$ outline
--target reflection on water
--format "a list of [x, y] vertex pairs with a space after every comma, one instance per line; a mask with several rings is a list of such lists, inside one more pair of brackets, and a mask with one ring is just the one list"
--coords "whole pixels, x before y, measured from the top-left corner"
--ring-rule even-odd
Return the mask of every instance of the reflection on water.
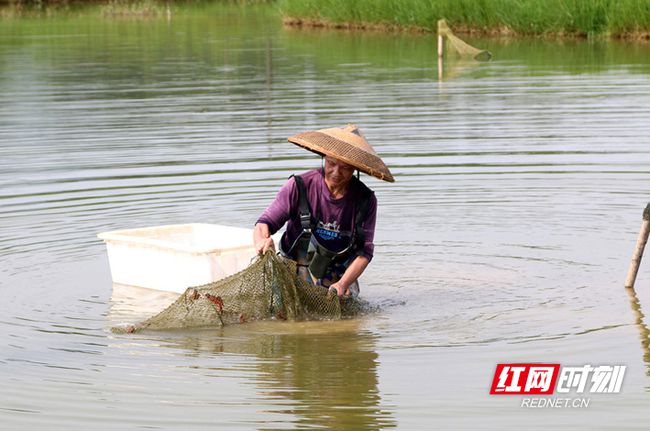
[[650, 332], [644, 320], [645, 315], [642, 310], [641, 304], [638, 299], [635, 290], [632, 288], [627, 288], [625, 289], [628, 294], [632, 311], [635, 318], [635, 323], [638, 329], [644, 361], [647, 365], [646, 375], [650, 376]]
[[[333, 322], [257, 322], [230, 327], [185, 331], [147, 331], [142, 336], [150, 341], [154, 340], [162, 346], [185, 352], [184, 355], [199, 356], [212, 353], [244, 356], [254, 358], [251, 381], [257, 384], [259, 393], [264, 399], [290, 401], [282, 410], [270, 412], [296, 415], [295, 425], [302, 427], [332, 429], [374, 430], [395, 427], [389, 411], [383, 409], [378, 386], [378, 355], [375, 350], [377, 336], [365, 330], [361, 320], [345, 320]], [[178, 294], [117, 284], [113, 284], [108, 317], [110, 326], [141, 321], [159, 312], [176, 299]], [[268, 429], [262, 423], [259, 429]], [[133, 336], [136, 342], [139, 337]]]
[[[284, 406], [275, 413], [296, 415], [294, 426], [312, 428], [370, 430], [391, 428], [396, 425], [389, 412], [382, 408], [377, 376], [378, 356], [375, 350], [376, 336], [362, 329], [358, 321], [329, 322], [289, 324], [277, 322], [261, 322], [211, 331], [202, 331], [161, 339], [167, 347], [203, 354], [207, 352], [251, 356], [255, 358], [254, 367], [259, 395]], [[259, 429], [277, 429], [261, 424]]]
[[169, 292], [113, 283], [112, 292], [109, 304], [108, 323], [109, 327], [112, 327], [127, 323], [133, 324], [146, 319], [158, 313], [175, 301], [180, 294]]
[[[523, 414], [486, 395], [495, 363], [536, 361], [629, 365], [623, 394], [595, 406], [588, 415], [563, 415], [579, 426], [599, 426], [619, 418], [631, 426], [647, 422], [647, 399], [649, 362], [639, 355], [639, 329], [644, 355], [648, 344], [642, 317], [632, 315], [621, 286], [637, 234], [639, 209], [648, 202], [650, 53], [646, 45], [615, 42], [467, 39], [495, 54], [491, 63], [445, 62], [444, 81], [438, 80], [435, 36], [283, 29], [272, 9], [213, 4], [176, 11], [170, 20], [117, 20], [79, 15], [2, 22], [0, 26], [0, 293], [0, 378], [5, 396], [0, 411], [3, 426], [16, 429], [81, 428], [92, 422], [93, 429], [238, 427], [250, 429], [331, 428], [478, 429], [489, 423], [502, 430]], [[396, 176], [393, 185], [362, 176], [379, 200], [376, 257], [363, 277], [361, 294], [382, 311], [359, 322], [333, 322], [316, 325], [249, 325], [210, 332], [117, 336], [107, 331], [113, 323], [154, 310], [145, 301], [133, 308], [133, 293], [112, 289], [105, 250], [96, 233], [123, 228], [194, 222], [250, 227], [289, 175], [319, 166], [319, 159], [285, 141], [296, 131], [357, 122]], [[643, 264], [638, 275], [638, 304], [650, 304], [650, 265]], [[526, 421], [567, 428], [542, 412], [526, 414]]]

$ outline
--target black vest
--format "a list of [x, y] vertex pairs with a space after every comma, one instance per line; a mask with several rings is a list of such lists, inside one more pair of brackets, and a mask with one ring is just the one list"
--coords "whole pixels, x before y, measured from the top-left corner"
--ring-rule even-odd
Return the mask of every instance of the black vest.
[[311, 222], [311, 212], [307, 198], [307, 191], [303, 179], [298, 175], [293, 175], [298, 191], [298, 213], [302, 228], [301, 234], [284, 254], [294, 260], [300, 265], [309, 266], [312, 273], [316, 278], [321, 278], [331, 263], [348, 261], [350, 257], [363, 254], [365, 239], [363, 225], [366, 220], [373, 192], [359, 180], [358, 184], [362, 187], [361, 199], [358, 204], [354, 218], [350, 245], [340, 252], [334, 252], [321, 245], [313, 235], [314, 227]]

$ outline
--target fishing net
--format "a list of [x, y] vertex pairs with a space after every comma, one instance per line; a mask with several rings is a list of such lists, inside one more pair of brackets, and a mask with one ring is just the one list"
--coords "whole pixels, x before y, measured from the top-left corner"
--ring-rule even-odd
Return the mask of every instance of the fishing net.
[[451, 30], [444, 19], [438, 20], [438, 34], [444, 37], [449, 41], [456, 52], [462, 56], [466, 56], [481, 61], [488, 61], [493, 56], [489, 51], [476, 48], [468, 44], [453, 34]]
[[113, 332], [134, 332], [144, 330], [161, 330], [224, 325], [270, 319], [293, 320], [330, 320], [353, 315], [361, 310], [362, 304], [355, 299], [342, 300], [334, 294], [328, 294], [327, 289], [309, 284], [296, 275], [296, 262], [277, 255], [270, 251], [262, 256], [256, 258], [252, 264], [242, 271], [224, 279], [201, 286], [188, 288], [176, 301], [158, 314], [138, 324], [112, 328]]

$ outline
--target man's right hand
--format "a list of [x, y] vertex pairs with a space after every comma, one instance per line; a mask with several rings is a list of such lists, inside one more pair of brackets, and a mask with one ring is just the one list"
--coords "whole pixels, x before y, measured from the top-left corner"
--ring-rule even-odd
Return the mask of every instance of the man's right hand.
[[269, 237], [261, 240], [257, 242], [255, 247], [258, 255], [262, 255], [267, 252], [266, 251], [270, 249], [275, 251], [275, 245], [273, 239]]

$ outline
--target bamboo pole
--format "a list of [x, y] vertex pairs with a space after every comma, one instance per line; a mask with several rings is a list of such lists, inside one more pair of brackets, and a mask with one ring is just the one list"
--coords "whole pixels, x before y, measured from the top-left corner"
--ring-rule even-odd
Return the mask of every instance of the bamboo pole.
[[442, 81], [443, 77], [444, 59], [443, 61], [444, 51], [444, 37], [440, 32], [438, 35], [438, 77], [439, 81]]
[[646, 243], [647, 243], [650, 232], [650, 202], [646, 207], [643, 213], [643, 220], [637, 241], [636, 247], [632, 258], [625, 283], [625, 288], [634, 288], [636, 278], [643, 254]]
[[437, 20], [438, 48], [438, 54], [439, 62], [443, 58], [444, 54], [444, 38], [447, 34], [448, 28], [444, 19]]

